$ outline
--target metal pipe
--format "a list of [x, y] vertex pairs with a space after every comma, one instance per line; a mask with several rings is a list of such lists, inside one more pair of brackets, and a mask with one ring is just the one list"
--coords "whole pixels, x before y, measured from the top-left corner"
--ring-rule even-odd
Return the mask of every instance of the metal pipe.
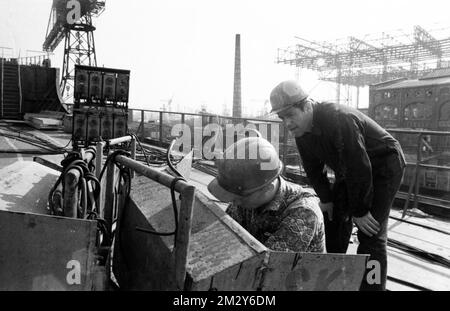
[[105, 143], [103, 142], [98, 142], [96, 145], [96, 163], [95, 170], [96, 170], [95, 174], [98, 179], [99, 177], [102, 169], [103, 159], [103, 149], [105, 145]]
[[77, 212], [79, 197], [78, 189], [78, 185], [81, 174], [78, 169], [71, 169], [65, 174], [64, 181], [65, 185], [64, 186], [64, 200], [63, 209], [65, 217], [77, 218]]
[[418, 204], [418, 198], [419, 184], [419, 180], [421, 168], [420, 164], [422, 164], [422, 151], [423, 141], [422, 136], [424, 134], [420, 133], [418, 139], [419, 141], [418, 144], [417, 160], [415, 184], [414, 199], [413, 208], [416, 209]]
[[90, 147], [90, 148], [85, 149], [83, 153], [83, 160], [84, 160], [89, 164], [96, 156], [96, 151], [95, 149]]
[[110, 146], [118, 144], [129, 141], [132, 139], [131, 135], [126, 135], [128, 136], [118, 137], [120, 138], [115, 138], [108, 140], [108, 142]]
[[[417, 183], [420, 162], [419, 159], [421, 156], [421, 154], [422, 134], [418, 134], [418, 139], [417, 160], [415, 167], [413, 176], [409, 187], [407, 196], [404, 205], [402, 214], [402, 218], [406, 217], [406, 212], [409, 205], [410, 198], [414, 187]], [[415, 196], [415, 200], [417, 200], [417, 196]]]
[[0, 98], [1, 114], [0, 116], [3, 117], [4, 113], [3, 101], [4, 102], [3, 96], [4, 84], [4, 59], [2, 56], [1, 61], [1, 91]]
[[432, 135], [449, 135], [450, 137], [450, 131], [438, 131], [422, 130], [402, 129], [395, 129], [387, 128], [386, 130], [389, 132], [394, 133], [413, 134]]
[[[448, 166], [431, 165], [425, 164], [419, 164], [419, 167], [424, 168], [434, 169], [443, 170], [450, 170], [450, 167]], [[414, 163], [406, 163], [407, 166], [415, 166], [418, 164]]]
[[57, 216], [61, 216], [64, 215], [63, 208], [63, 192], [62, 194], [63, 188], [63, 184], [60, 182], [56, 188], [53, 194], [52, 199], [53, 206], [54, 210], [55, 211]]
[[[420, 195], [417, 196], [420, 202], [427, 203], [426, 201], [422, 201], [419, 199], [423, 199], [429, 201], [436, 201], [438, 203], [450, 204], [450, 200], [447, 200], [439, 198], [431, 197], [418, 194]], [[401, 194], [405, 194], [404, 192], [400, 192], [400, 191], [397, 193]], [[402, 197], [400, 196], [399, 196], [400, 198]]]
[[163, 132], [162, 134], [163, 130], [163, 112], [160, 112], [159, 119], [160, 117], [159, 132], [159, 140], [161, 144], [163, 141]]
[[176, 245], [174, 250], [175, 262], [175, 279], [178, 290], [184, 290], [187, 266], [187, 260], [189, 248], [194, 205], [196, 188], [193, 186], [188, 186], [182, 191], [181, 196], [182, 197], [178, 225], [178, 229], [176, 237]]
[[18, 63], [18, 81], [19, 97], [19, 113], [22, 113], [22, 97], [23, 99], [22, 92], [21, 75], [20, 65]]
[[[238, 118], [226, 116], [215, 114], [214, 116], [218, 118], [228, 119], [233, 120], [241, 120], [245, 121], [245, 120], [261, 122], [274, 123], [280, 123], [281, 125], [282, 121], [280, 120], [270, 120], [266, 119], [248, 118], [244, 117]], [[157, 113], [176, 114], [182, 115], [182, 114], [190, 116], [199, 116], [201, 117], [206, 115], [202, 114], [184, 112], [164, 111], [157, 110], [139, 109], [132, 109], [135, 110], [143, 112]], [[72, 104], [66, 104], [69, 105], [74, 105]]]
[[[133, 135], [133, 137], [131, 141], [130, 151], [131, 153], [131, 158], [134, 160], [136, 160], [136, 139]], [[131, 178], [134, 178], [135, 173], [134, 170], [131, 170], [130, 175]]]
[[140, 138], [142, 139], [140, 140], [143, 140], [145, 135], [145, 129], [144, 114], [144, 110], [141, 110], [141, 125], [142, 125]]
[[[129, 168], [134, 170], [140, 174], [145, 176], [155, 181], [168, 187], [170, 187], [175, 177], [165, 173], [159, 171], [140, 163], [125, 156], [117, 155], [115, 159], [119, 163]], [[191, 185], [181, 180], [181, 181], [177, 182], [175, 186], [175, 190], [181, 194], [186, 188], [193, 187]]]
[[115, 195], [114, 191], [115, 177], [115, 165], [112, 160], [108, 163], [107, 170], [105, 196], [105, 201], [103, 209], [101, 213], [107, 224], [108, 229], [103, 240], [104, 246], [109, 246], [111, 242], [111, 237], [113, 218], [113, 213], [115, 208], [114, 199]]
[[86, 186], [88, 202], [87, 206], [83, 208], [85, 208], [85, 214], [82, 216], [86, 217], [87, 213], [93, 211], [95, 211], [97, 207], [96, 204], [94, 196], [94, 192], [91, 181], [86, 181]]
[[35, 156], [34, 158], [33, 156], [33, 161], [45, 166], [46, 166], [59, 172], [62, 172], [63, 170], [63, 168], [59, 165], [47, 160], [40, 157]]

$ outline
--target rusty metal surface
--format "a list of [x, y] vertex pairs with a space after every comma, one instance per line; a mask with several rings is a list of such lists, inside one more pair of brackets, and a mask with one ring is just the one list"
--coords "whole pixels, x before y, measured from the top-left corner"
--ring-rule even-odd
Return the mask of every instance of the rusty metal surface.
[[359, 290], [366, 266], [367, 255], [361, 255], [328, 254], [308, 253], [298, 253], [276, 252], [270, 251], [269, 260], [266, 267], [261, 271], [260, 282], [261, 290], [268, 291], [352, 291]]
[[203, 230], [192, 236], [191, 237], [191, 246], [188, 259], [188, 271], [194, 282], [196, 282], [214, 275], [227, 268], [233, 266], [257, 255], [248, 245], [244, 244], [242, 240], [238, 238], [222, 223], [216, 220]]
[[94, 276], [97, 270], [94, 264], [96, 229], [97, 225], [95, 221], [91, 221], [25, 213], [0, 211], [0, 290], [89, 290], [93, 289]]
[[261, 266], [263, 265], [267, 252], [264, 252], [249, 259], [243, 261], [220, 272], [210, 276], [191, 285], [193, 286], [188, 290], [197, 291], [207, 291], [211, 290], [226, 291], [251, 291], [258, 290], [258, 285], [256, 282], [257, 273]]
[[172, 253], [172, 248], [166, 244], [166, 239], [173, 241], [173, 237], [161, 237], [136, 230], [137, 226], [148, 229], [155, 229], [150, 226], [147, 218], [142, 212], [142, 208], [131, 199], [128, 205], [124, 210], [119, 232], [115, 239], [113, 258], [113, 268], [114, 276], [118, 281], [121, 289], [126, 290], [175, 290], [174, 270], [175, 262]]

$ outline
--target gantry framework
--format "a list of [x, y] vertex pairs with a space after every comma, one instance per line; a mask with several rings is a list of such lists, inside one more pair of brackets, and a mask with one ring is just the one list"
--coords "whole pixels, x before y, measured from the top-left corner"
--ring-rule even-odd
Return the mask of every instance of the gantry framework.
[[[92, 23], [92, 16], [98, 16], [104, 11], [105, 5], [105, 1], [89, 0], [79, 0], [75, 1], [59, 0], [53, 0], [52, 6], [49, 19], [46, 36], [43, 46], [43, 51], [53, 52], [64, 38], [64, 53], [62, 73], [60, 85], [60, 92], [65, 102], [72, 97], [74, 85], [74, 71], [75, 65], [80, 65], [97, 66], [97, 61], [95, 51], [94, 33], [95, 29]], [[70, 16], [74, 8], [79, 9], [79, 19], [74, 22], [70, 22]], [[75, 6], [76, 3], [79, 7]]]
[[[352, 86], [361, 87], [398, 78], [417, 78], [437, 68], [448, 67], [450, 63], [450, 28], [436, 29], [430, 32], [419, 26], [414, 26], [413, 34], [406, 34], [402, 29], [390, 34], [383, 33], [379, 34], [365, 35], [362, 39], [351, 36], [344, 39], [337, 40], [333, 43], [312, 41], [296, 37], [300, 41], [291, 47], [278, 49], [277, 64], [287, 64], [319, 72], [319, 79]], [[442, 38], [436, 37], [439, 32]]]

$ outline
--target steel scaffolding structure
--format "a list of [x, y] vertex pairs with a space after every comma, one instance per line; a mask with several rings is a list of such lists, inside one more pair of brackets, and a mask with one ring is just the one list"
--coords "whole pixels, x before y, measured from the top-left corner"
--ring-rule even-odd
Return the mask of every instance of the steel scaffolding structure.
[[[94, 34], [95, 28], [92, 23], [92, 17], [98, 16], [104, 11], [105, 5], [105, 1], [88, 0], [69, 1], [61, 0], [53, 0], [53, 3], [49, 19], [46, 36], [43, 46], [43, 51], [53, 52], [64, 38], [64, 48], [63, 65], [60, 86], [60, 92], [65, 102], [73, 97], [74, 81], [74, 71], [75, 65], [80, 65], [97, 66], [95, 50]], [[79, 19], [73, 22], [69, 22], [70, 20], [69, 16], [74, 13], [74, 9], [78, 9], [79, 13]], [[80, 6], [74, 6], [70, 9], [70, 2], [76, 3]]]
[[337, 40], [333, 43], [312, 41], [296, 37], [300, 41], [293, 46], [278, 49], [277, 63], [286, 64], [317, 71], [321, 80], [360, 87], [398, 78], [417, 78], [437, 68], [448, 67], [450, 58], [450, 30], [443, 28], [436, 30], [436, 34], [440, 31], [445, 30], [443, 38], [437, 38], [434, 33], [430, 32], [419, 26], [414, 26], [414, 31], [409, 35], [400, 30], [393, 34], [385, 34], [365, 35], [363, 40], [352, 36], [344, 39]]

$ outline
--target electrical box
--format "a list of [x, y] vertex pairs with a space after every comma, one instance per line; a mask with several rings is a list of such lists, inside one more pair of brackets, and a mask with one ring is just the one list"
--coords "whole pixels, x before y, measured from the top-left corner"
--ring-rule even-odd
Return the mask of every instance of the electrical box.
[[74, 149], [77, 149], [80, 145], [86, 147], [99, 141], [120, 137], [127, 135], [129, 85], [130, 71], [128, 70], [76, 65], [75, 68], [75, 82], [74, 105], [72, 124], [72, 137]]

